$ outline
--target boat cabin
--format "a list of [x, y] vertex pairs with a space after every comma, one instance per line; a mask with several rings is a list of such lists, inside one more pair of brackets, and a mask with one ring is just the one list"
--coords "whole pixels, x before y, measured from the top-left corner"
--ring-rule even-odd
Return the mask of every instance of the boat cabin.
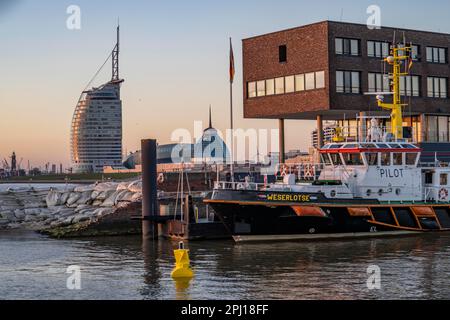
[[417, 167], [419, 162], [421, 149], [413, 144], [407, 143], [332, 143], [326, 145], [320, 149], [321, 159], [322, 163], [327, 166], [342, 166], [346, 167], [351, 166], [375, 166], [379, 167], [383, 166], [412, 166]]

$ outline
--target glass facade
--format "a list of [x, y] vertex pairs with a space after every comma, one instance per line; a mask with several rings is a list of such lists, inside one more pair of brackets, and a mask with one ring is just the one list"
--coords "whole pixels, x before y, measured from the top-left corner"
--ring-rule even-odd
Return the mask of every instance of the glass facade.
[[120, 99], [120, 81], [116, 81], [107, 83], [99, 88], [92, 89], [84, 94], [78, 103], [74, 113], [71, 128], [71, 156], [73, 173], [99, 172], [103, 172], [103, 166], [120, 166], [122, 163], [122, 103]]
[[325, 71], [319, 71], [317, 72], [312, 72], [304, 74], [291, 75], [283, 77], [279, 77], [274, 79], [270, 79], [255, 81], [247, 82], [247, 97], [252, 98], [291, 93], [304, 91], [307, 90], [324, 89], [326, 86]]

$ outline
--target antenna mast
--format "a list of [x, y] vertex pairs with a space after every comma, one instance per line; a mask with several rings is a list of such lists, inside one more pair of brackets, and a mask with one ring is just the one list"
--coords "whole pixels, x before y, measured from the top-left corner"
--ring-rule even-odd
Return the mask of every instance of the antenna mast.
[[392, 73], [390, 73], [390, 79], [392, 79], [392, 83], [391, 87], [393, 96], [392, 103], [384, 103], [382, 94], [377, 97], [378, 106], [391, 111], [391, 132], [396, 140], [403, 139], [403, 119], [402, 108], [408, 105], [401, 102], [400, 79], [410, 73], [406, 72], [402, 72], [401, 67], [404, 62], [408, 63], [408, 60], [411, 59], [411, 55], [412, 47], [400, 46], [394, 43], [391, 51], [391, 55], [383, 60], [392, 66]]
[[119, 62], [120, 42], [120, 26], [118, 23], [117, 30], [117, 41], [116, 45], [113, 50], [112, 55], [112, 81], [118, 81], [119, 79]]

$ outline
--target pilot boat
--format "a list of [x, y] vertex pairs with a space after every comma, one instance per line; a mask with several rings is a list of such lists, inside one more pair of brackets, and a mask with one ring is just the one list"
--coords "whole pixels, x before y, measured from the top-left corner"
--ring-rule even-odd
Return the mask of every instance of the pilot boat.
[[[284, 166], [282, 180], [270, 184], [223, 182], [217, 181], [213, 192], [203, 201], [213, 208], [236, 242], [299, 239], [319, 239], [411, 235], [421, 233], [450, 231], [450, 185], [449, 181], [450, 167], [446, 164], [437, 162], [425, 165], [420, 163], [421, 149], [418, 145], [403, 138], [402, 109], [405, 105], [401, 103], [400, 88], [400, 77], [408, 74], [401, 71], [401, 67], [410, 60], [411, 47], [397, 45], [392, 47], [390, 56], [384, 61], [392, 66], [393, 71], [390, 75], [392, 92], [392, 103], [385, 103], [383, 95], [377, 94], [378, 106], [391, 111], [391, 132], [383, 132], [376, 119], [371, 119], [367, 137], [355, 142], [346, 142], [343, 137], [338, 135], [329, 143], [318, 149], [321, 159], [320, 164]], [[305, 176], [311, 176], [311, 170], [317, 178], [310, 182], [303, 181]]]

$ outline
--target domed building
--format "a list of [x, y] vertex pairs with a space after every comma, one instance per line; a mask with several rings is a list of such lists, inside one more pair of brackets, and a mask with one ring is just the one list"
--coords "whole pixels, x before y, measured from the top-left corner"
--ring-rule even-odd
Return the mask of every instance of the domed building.
[[205, 129], [201, 138], [195, 143], [194, 148], [194, 162], [200, 162], [210, 164], [221, 164], [226, 163], [231, 159], [230, 152], [227, 146], [223, 140], [219, 133], [212, 125], [212, 120], [211, 107], [209, 113], [209, 127]]

